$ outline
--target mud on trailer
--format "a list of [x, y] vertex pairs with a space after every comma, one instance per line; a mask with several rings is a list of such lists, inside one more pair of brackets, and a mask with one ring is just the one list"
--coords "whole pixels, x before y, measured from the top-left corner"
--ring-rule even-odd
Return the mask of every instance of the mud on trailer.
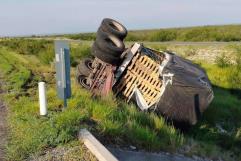
[[182, 122], [194, 125], [198, 120], [211, 102], [214, 96], [210, 82], [204, 70], [190, 61], [180, 57], [172, 52], [156, 51], [146, 47], [141, 44], [137, 43], [126, 49], [123, 41], [127, 34], [127, 30], [123, 25], [116, 21], [111, 19], [104, 19], [101, 24], [98, 30], [95, 42], [93, 43], [91, 53], [94, 57], [93, 59], [87, 58], [82, 60], [77, 67], [76, 77], [79, 84], [85, 88], [91, 91], [93, 95], [98, 95], [102, 96], [112, 92], [117, 96], [124, 98], [128, 102], [133, 100], [142, 111], [153, 111], [171, 120], [178, 122]]

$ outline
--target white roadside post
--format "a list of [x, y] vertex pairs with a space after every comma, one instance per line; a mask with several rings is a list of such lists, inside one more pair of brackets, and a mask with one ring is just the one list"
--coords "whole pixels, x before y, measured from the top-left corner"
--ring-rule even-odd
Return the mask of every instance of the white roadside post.
[[38, 83], [39, 93], [39, 99], [40, 111], [40, 115], [43, 116], [47, 115], [47, 102], [46, 93], [45, 82], [40, 82]]

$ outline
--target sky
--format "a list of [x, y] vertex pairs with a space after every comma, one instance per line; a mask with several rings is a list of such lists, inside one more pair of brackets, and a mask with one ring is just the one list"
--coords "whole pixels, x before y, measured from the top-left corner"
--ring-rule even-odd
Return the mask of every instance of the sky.
[[102, 19], [106, 17], [116, 19], [126, 26], [126, 28], [130, 30], [137, 29], [151, 29], [175, 27], [197, 26], [227, 24], [241, 24], [241, 0], [161, 0], [0, 0], [0, 36], [15, 36], [32, 35], [53, 34], [70, 33], [91, 32], [95, 32], [99, 26]]

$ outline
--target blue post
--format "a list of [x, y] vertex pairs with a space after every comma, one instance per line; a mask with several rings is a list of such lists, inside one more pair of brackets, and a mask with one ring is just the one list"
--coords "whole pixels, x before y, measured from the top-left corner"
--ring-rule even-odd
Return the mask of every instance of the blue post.
[[71, 88], [70, 69], [70, 58], [69, 45], [67, 41], [63, 41], [59, 40], [60, 41], [55, 41], [55, 49], [56, 67], [56, 80], [58, 97], [64, 101], [64, 106], [66, 109], [67, 105], [67, 99], [71, 97]]

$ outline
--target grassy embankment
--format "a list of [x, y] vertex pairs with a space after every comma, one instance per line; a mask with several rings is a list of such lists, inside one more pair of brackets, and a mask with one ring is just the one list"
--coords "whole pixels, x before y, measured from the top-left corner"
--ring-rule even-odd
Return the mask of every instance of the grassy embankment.
[[[115, 143], [121, 145], [134, 145], [140, 148], [157, 151], [162, 150], [174, 152], [178, 151], [188, 155], [197, 155], [210, 157], [216, 159], [220, 157], [229, 160], [241, 159], [240, 153], [241, 145], [241, 102], [240, 98], [241, 80], [241, 69], [239, 64], [241, 56], [240, 47], [236, 45], [231, 47], [235, 52], [236, 56], [235, 58], [236, 64], [232, 64], [230, 60], [226, 57], [217, 56], [216, 64], [209, 64], [197, 61], [205, 68], [214, 87], [215, 99], [203, 116], [202, 120], [188, 131], [182, 134], [172, 126], [167, 124], [162, 117], [158, 117], [153, 113], [147, 113], [139, 112], [134, 105], [129, 105], [111, 96], [103, 100], [97, 99], [92, 99], [87, 91], [77, 86], [74, 82], [74, 71], [72, 71], [73, 97], [69, 100], [69, 108], [62, 112], [62, 102], [56, 98], [55, 83], [53, 75], [54, 68], [49, 65], [53, 58], [53, 45], [51, 41], [11, 40], [1, 42], [0, 57], [0, 70], [5, 75], [6, 89], [10, 92], [4, 97], [9, 107], [9, 113], [10, 137], [8, 147], [8, 160], [20, 160], [25, 159], [32, 155], [39, 155], [51, 148], [58, 146], [74, 146], [79, 144], [77, 140], [77, 132], [82, 127], [86, 127], [91, 131], [106, 144]], [[38, 114], [38, 107], [37, 84], [40, 80], [47, 82], [49, 115], [41, 118]], [[88, 55], [90, 43], [83, 43], [79, 44], [71, 44], [72, 57], [71, 64], [75, 67], [77, 60]], [[174, 48], [171, 46], [160, 46], [156, 45], [151, 47], [159, 49]], [[185, 49], [186, 56], [190, 55], [189, 51]]]
[[[160, 42], [167, 41], [201, 41], [199, 42], [217, 41], [221, 42], [240, 41], [241, 39], [241, 25], [225, 25], [221, 26], [201, 26], [197, 27], [175, 28], [166, 29], [144, 30], [140, 30], [130, 31], [127, 36], [126, 41], [142, 41], [140, 42], [147, 41], [156, 42], [162, 41]], [[65, 37], [76, 40], [93, 40], [95, 37], [95, 33], [80, 33], [80, 34], [58, 35], [56, 36], [59, 37]]]
[[[9, 108], [9, 112], [10, 138], [8, 146], [8, 160], [20, 160], [25, 159], [34, 154], [41, 154], [45, 150], [61, 145], [65, 145], [78, 144], [77, 139], [77, 132], [82, 127], [86, 127], [105, 142], [122, 144], [129, 143], [150, 150], [166, 149], [173, 150], [183, 143], [183, 137], [175, 128], [170, 125], [165, 124], [164, 119], [157, 116], [153, 113], [149, 114], [140, 112], [132, 105], [128, 105], [110, 96], [104, 100], [96, 99], [92, 99], [89, 92], [79, 87], [73, 81], [73, 95], [66, 110], [62, 111], [62, 102], [57, 99], [56, 95], [54, 78], [52, 73], [54, 69], [50, 68], [50, 65], [44, 65], [48, 59], [42, 58], [41, 51], [44, 49], [52, 53], [47, 53], [53, 56], [52, 43], [47, 41], [30, 41], [26, 42], [22, 40], [15, 42], [20, 44], [19, 48], [13, 49], [11, 44], [15, 41], [13, 40], [7, 45], [5, 42], [5, 47], [1, 47], [0, 54], [0, 68], [5, 77], [8, 93], [5, 97], [6, 102]], [[37, 82], [41, 80], [47, 82], [48, 96], [48, 103], [49, 113], [47, 117], [40, 117], [38, 110]], [[72, 56], [84, 54], [85, 49], [89, 48], [84, 44], [77, 50], [74, 44], [72, 47]], [[34, 46], [35, 51], [32, 53], [28, 53], [30, 46]], [[26, 47], [21, 43], [28, 44]], [[47, 46], [38, 45], [43, 43]], [[21, 54], [19, 51], [25, 51]]]

